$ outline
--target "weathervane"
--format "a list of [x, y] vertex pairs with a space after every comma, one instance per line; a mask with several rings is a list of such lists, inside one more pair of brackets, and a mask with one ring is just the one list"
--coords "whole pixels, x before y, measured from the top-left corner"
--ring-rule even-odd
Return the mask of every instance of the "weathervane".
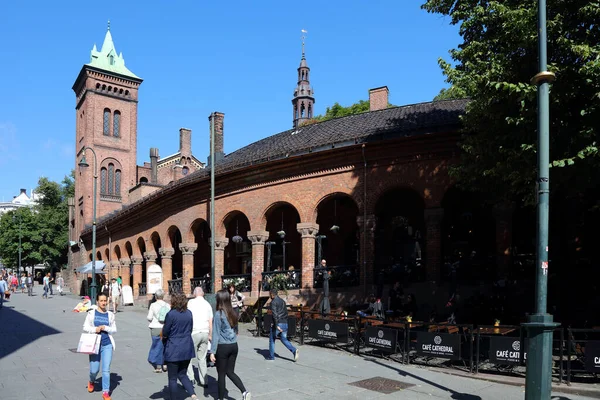
[[301, 38], [302, 42], [302, 57], [304, 60], [305, 56], [305, 42], [306, 34], [309, 33], [305, 30], [303, 29], [301, 30], [302, 34]]

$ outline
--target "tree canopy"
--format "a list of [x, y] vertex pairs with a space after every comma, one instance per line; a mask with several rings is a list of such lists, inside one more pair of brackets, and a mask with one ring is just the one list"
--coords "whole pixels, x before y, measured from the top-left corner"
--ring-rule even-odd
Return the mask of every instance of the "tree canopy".
[[[438, 98], [457, 96], [471, 98], [464, 118], [464, 135], [461, 143], [463, 161], [450, 172], [464, 188], [475, 189], [483, 192], [496, 201], [500, 199], [535, 201], [537, 125], [537, 87], [529, 82], [538, 71], [537, 1], [531, 0], [429, 0], [421, 7], [429, 12], [449, 16], [452, 25], [458, 25], [463, 41], [457, 48], [450, 51], [451, 63], [440, 58], [439, 62], [450, 88], [439, 93]], [[600, 111], [600, 2], [585, 0], [547, 0], [548, 69], [556, 74], [556, 81], [551, 85], [550, 100], [550, 131], [551, 173], [551, 189], [582, 192], [598, 183], [598, 148]]]
[[67, 263], [68, 235], [68, 197], [72, 197], [74, 193], [74, 183], [72, 173], [70, 177], [65, 177], [62, 183], [53, 182], [43, 177], [38, 180], [38, 187], [34, 190], [40, 197], [37, 204], [33, 208], [25, 207], [6, 213], [0, 217], [0, 257], [4, 265], [8, 267], [18, 267], [18, 250], [19, 236], [21, 236], [22, 248], [22, 266], [45, 263], [50, 266], [61, 266]]
[[[321, 122], [332, 119], [365, 112], [368, 112], [370, 108], [370, 102], [367, 100], [359, 100], [358, 102], [351, 105], [345, 107], [336, 102], [330, 107], [327, 107], [324, 115], [318, 115], [311, 119], [305, 122], [303, 125], [306, 125], [318, 122]], [[388, 107], [392, 107], [394, 106], [388, 103]]]

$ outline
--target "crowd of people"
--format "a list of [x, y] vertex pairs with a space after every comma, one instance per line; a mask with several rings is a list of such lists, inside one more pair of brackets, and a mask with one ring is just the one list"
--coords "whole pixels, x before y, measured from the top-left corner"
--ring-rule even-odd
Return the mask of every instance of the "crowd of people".
[[[9, 299], [11, 295], [20, 291], [23, 295], [27, 291], [28, 296], [34, 296], [33, 290], [36, 279], [35, 280], [31, 273], [24, 273], [10, 272], [4, 269], [0, 271], [0, 281], [4, 282], [0, 286], [0, 307], [5, 299]], [[49, 272], [42, 277], [38, 272], [38, 277], [41, 281], [43, 288], [42, 298], [47, 299], [49, 294], [54, 296], [53, 285], [54, 283], [58, 292], [61, 297], [63, 294], [65, 283], [64, 279], [60, 273], [57, 273], [54, 279]]]

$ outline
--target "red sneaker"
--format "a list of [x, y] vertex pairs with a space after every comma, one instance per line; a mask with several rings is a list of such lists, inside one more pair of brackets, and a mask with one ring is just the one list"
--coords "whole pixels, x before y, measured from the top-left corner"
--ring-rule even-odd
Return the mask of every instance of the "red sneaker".
[[87, 388], [89, 393], [95, 392], [94, 391], [94, 383], [92, 382], [88, 382]]
[[105, 400], [111, 400], [111, 398], [108, 392], [103, 392], [102, 399]]

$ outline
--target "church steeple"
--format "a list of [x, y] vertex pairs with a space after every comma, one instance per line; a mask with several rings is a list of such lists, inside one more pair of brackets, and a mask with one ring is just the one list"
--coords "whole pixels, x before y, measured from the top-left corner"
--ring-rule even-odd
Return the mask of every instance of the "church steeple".
[[118, 54], [115, 47], [110, 30], [110, 21], [108, 21], [107, 31], [100, 51], [98, 51], [95, 43], [91, 53], [90, 63], [88, 65], [129, 77], [134, 78], [140, 78], [126, 68], [124, 59], [122, 53]]
[[294, 98], [292, 99], [293, 111], [293, 127], [297, 128], [305, 122], [312, 118], [313, 118], [314, 105], [315, 101], [314, 97], [314, 92], [310, 84], [309, 78], [310, 68], [308, 67], [305, 55], [305, 35], [308, 31], [302, 30], [302, 56], [299, 68], [298, 69], [298, 79], [297, 86], [294, 92]]

